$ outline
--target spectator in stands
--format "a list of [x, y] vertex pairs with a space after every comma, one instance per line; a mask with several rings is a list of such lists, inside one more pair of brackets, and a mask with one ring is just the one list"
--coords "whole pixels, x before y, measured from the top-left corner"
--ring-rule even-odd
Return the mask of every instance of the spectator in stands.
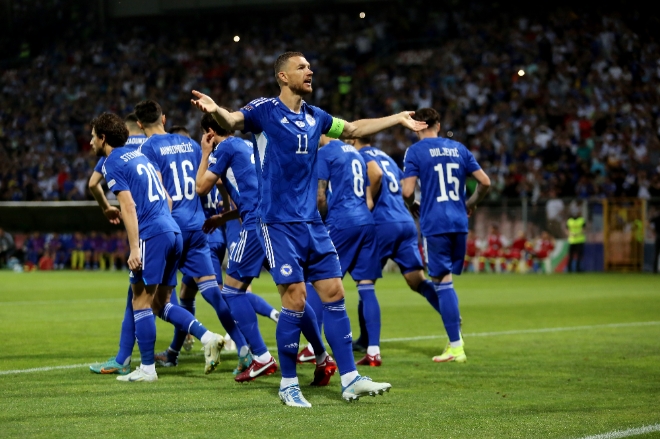
[[85, 252], [85, 239], [81, 232], [75, 232], [72, 240], [71, 255], [71, 268], [74, 270], [82, 270], [85, 266], [86, 257]]
[[14, 240], [11, 234], [0, 227], [0, 268], [6, 265], [8, 260], [14, 253], [15, 249], [15, 245]]
[[38, 269], [41, 270], [53, 270], [54, 268], [54, 263], [55, 261], [53, 253], [47, 250], [39, 260], [38, 263]]

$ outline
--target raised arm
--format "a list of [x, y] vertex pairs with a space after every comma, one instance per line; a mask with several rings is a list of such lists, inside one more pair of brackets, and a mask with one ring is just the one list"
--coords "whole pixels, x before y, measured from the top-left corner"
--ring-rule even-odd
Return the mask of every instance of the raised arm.
[[121, 220], [121, 211], [117, 208], [110, 205], [103, 191], [101, 184], [103, 177], [103, 175], [95, 170], [90, 177], [88, 184], [89, 189], [95, 199], [102, 210], [104, 214], [111, 224], [119, 224]]
[[470, 198], [466, 201], [466, 207], [468, 216], [471, 216], [476, 209], [477, 204], [483, 200], [488, 193], [490, 188], [490, 180], [486, 173], [483, 170], [479, 169], [472, 174], [478, 182], [477, 188]]
[[413, 131], [419, 131], [428, 127], [426, 122], [413, 120], [412, 116], [414, 112], [405, 111], [397, 114], [381, 118], [359, 120], [352, 122], [345, 122], [340, 138], [345, 139], [364, 137], [372, 135], [396, 125], [401, 125]]
[[322, 218], [326, 217], [328, 209], [326, 193], [328, 182], [327, 180], [323, 180], [319, 179], [318, 181], [317, 198], [317, 204], [318, 210]]
[[213, 140], [214, 134], [210, 132], [204, 135], [201, 140], [202, 154], [200, 165], [197, 172], [196, 179], [196, 192], [201, 197], [206, 196], [212, 189], [218, 180], [218, 176], [212, 172], [208, 171], [209, 156], [213, 149]]
[[230, 112], [220, 107], [208, 96], [198, 91], [194, 90], [191, 92], [197, 99], [191, 99], [191, 103], [203, 112], [210, 113], [222, 128], [231, 132], [238, 130], [242, 130], [244, 127], [244, 115], [240, 111]]
[[128, 237], [130, 250], [130, 254], [127, 262], [128, 266], [131, 270], [137, 270], [141, 268], [142, 264], [139, 245], [139, 231], [137, 214], [133, 197], [129, 191], [124, 190], [117, 193], [117, 198], [119, 201]]

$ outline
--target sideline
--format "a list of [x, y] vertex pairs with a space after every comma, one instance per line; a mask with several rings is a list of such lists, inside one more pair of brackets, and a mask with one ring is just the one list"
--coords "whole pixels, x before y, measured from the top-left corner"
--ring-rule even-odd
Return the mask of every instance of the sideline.
[[[508, 335], [528, 334], [588, 330], [592, 329], [619, 328], [660, 325], [660, 321], [650, 321], [646, 322], [635, 322], [594, 325], [563, 327], [502, 331], [494, 332], [466, 333], [464, 337], [484, 337]], [[74, 365], [52, 366], [26, 369], [8, 370], [0, 371], [0, 376], [25, 373], [44, 372], [56, 370], [80, 368], [89, 366], [91, 364], [78, 364]], [[446, 335], [432, 335], [426, 336], [381, 339], [381, 343], [396, 342], [413, 341], [437, 339], [446, 337]], [[590, 436], [582, 439], [601, 439], [601, 436]], [[608, 438], [625, 437], [627, 436], [602, 436], [603, 439]], [[653, 426], [653, 428], [658, 428], [659, 430], [648, 430], [651, 431], [660, 431], [660, 423]], [[268, 347], [269, 350], [276, 350], [276, 347]], [[136, 357], [135, 361], [140, 361]]]

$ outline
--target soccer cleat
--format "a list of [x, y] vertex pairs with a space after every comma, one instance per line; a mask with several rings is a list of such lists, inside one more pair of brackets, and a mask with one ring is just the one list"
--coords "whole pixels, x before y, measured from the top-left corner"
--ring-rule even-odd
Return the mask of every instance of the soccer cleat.
[[305, 347], [298, 355], [297, 358], [297, 362], [298, 364], [309, 363], [316, 364], [316, 357], [314, 353], [310, 351], [309, 347]]
[[[447, 352], [451, 345], [450, 346], [450, 341], [448, 340], [443, 351], [443, 354]], [[462, 331], [459, 335], [462, 348], [463, 347], [465, 346], [465, 343], [462, 336]]]
[[265, 363], [260, 363], [253, 359], [251, 363], [247, 369], [240, 373], [235, 376], [235, 382], [246, 382], [251, 381], [255, 379], [260, 376], [267, 376], [272, 374], [276, 372], [278, 368], [277, 364], [274, 358], [271, 356], [270, 360]]
[[220, 353], [224, 346], [225, 341], [223, 337], [217, 334], [214, 334], [214, 338], [206, 344], [204, 346], [205, 366], [204, 370], [205, 374], [209, 374], [216, 369], [220, 362]]
[[355, 353], [356, 352], [366, 353], [367, 349], [367, 347], [361, 344], [359, 338], [357, 341], [353, 341], [352, 344], [352, 349]]
[[130, 373], [130, 363], [127, 365], [123, 365], [116, 362], [116, 357], [111, 357], [109, 360], [103, 363], [98, 363], [90, 365], [90, 371], [94, 373], [101, 374], [113, 374], [126, 375]]
[[176, 367], [178, 364], [178, 353], [172, 351], [168, 348], [166, 351], [160, 352], [155, 354], [154, 358], [157, 365], [164, 367]]
[[342, 398], [350, 402], [356, 400], [363, 396], [374, 396], [388, 392], [391, 388], [391, 384], [387, 383], [381, 383], [373, 382], [368, 376], [358, 376], [347, 386], [342, 388]]
[[432, 357], [434, 362], [450, 362], [465, 363], [467, 360], [464, 348], [462, 346], [454, 348], [450, 347], [444, 351], [441, 355]]
[[333, 358], [327, 354], [325, 360], [319, 364], [317, 364], [314, 373], [314, 379], [310, 385], [315, 386], [324, 386], [328, 385], [331, 378], [337, 370], [337, 365]]
[[233, 372], [233, 375], [237, 375], [242, 372], [246, 370], [250, 365], [252, 361], [252, 356], [249, 352], [247, 355], [242, 357], [240, 355], [239, 357], [237, 366]]
[[182, 347], [186, 352], [190, 352], [191, 351], [195, 341], [194, 337], [190, 334], [187, 334]]
[[372, 355], [366, 354], [362, 359], [357, 362], [356, 361], [356, 365], [367, 365], [373, 367], [380, 367], [382, 364], [381, 354]]
[[140, 382], [138, 381], [150, 382], [157, 381], [158, 377], [157, 373], [153, 373], [153, 374], [145, 372], [141, 367], [137, 367], [134, 371], [126, 375], [118, 376], [116, 380], [127, 382]]
[[298, 384], [295, 384], [279, 390], [278, 395], [283, 404], [293, 407], [307, 408], [311, 408], [312, 406], [304, 397]]

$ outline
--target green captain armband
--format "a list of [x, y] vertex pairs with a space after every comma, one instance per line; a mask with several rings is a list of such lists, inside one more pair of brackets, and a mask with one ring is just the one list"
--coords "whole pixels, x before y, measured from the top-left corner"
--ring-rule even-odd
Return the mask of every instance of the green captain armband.
[[345, 123], [345, 121], [341, 119], [333, 117], [332, 125], [326, 135], [331, 138], [338, 139], [341, 135], [344, 129]]

